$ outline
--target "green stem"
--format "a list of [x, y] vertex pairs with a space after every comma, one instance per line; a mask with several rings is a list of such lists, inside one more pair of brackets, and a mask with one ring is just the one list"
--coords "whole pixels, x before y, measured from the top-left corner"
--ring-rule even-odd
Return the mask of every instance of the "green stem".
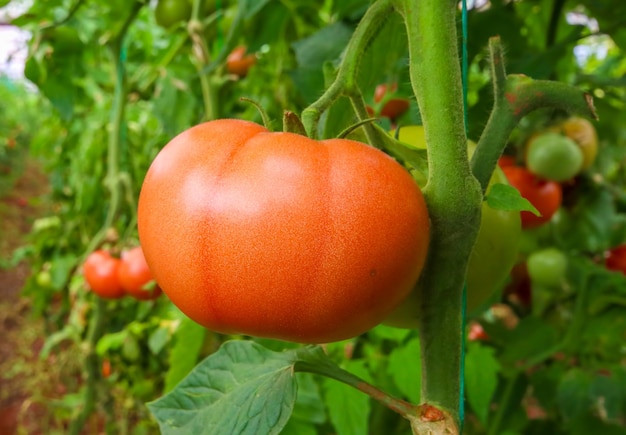
[[205, 71], [210, 59], [209, 51], [205, 40], [202, 33], [203, 27], [202, 23], [199, 19], [201, 0], [193, 0], [192, 17], [188, 26], [188, 31], [193, 43], [193, 51], [194, 63], [197, 69], [200, 81], [205, 113], [205, 120], [212, 120], [217, 117], [215, 100], [216, 96], [212, 89], [210, 77], [210, 73]]
[[509, 379], [506, 386], [501, 399], [500, 399], [497, 411], [489, 427], [488, 435], [499, 435], [501, 432], [501, 428], [504, 417], [511, 404], [517, 384], [521, 374], [518, 373]]
[[535, 110], [548, 107], [555, 108], [593, 118], [597, 118], [591, 96], [567, 84], [544, 80], [535, 80], [523, 75], [506, 75], [502, 50], [499, 38], [495, 37], [490, 39], [489, 44], [494, 92], [494, 104], [490, 117], [478, 143], [471, 161], [472, 171], [480, 183], [483, 192], [485, 192], [492, 174], [494, 170], [511, 133], [523, 117]]
[[[380, 27], [393, 11], [392, 0], [378, 0], [372, 4], [363, 17], [352, 36], [345, 50], [345, 54], [334, 82], [329, 86], [321, 97], [302, 112], [302, 120], [309, 137], [318, 138], [318, 124], [322, 113], [326, 110], [342, 95], [354, 98], [360, 95], [356, 81], [361, 58], [368, 45], [377, 34]], [[369, 116], [364, 109], [359, 119], [364, 119]], [[358, 101], [354, 109], [358, 109]]]
[[95, 350], [97, 342], [102, 336], [104, 332], [106, 307], [103, 299], [96, 297], [94, 305], [94, 309], [86, 341], [88, 348], [87, 355], [85, 359], [86, 377], [83, 403], [83, 407], [78, 415], [72, 422], [68, 431], [69, 435], [76, 435], [80, 434], [87, 420], [95, 408], [96, 402], [100, 401], [96, 394], [99, 381], [100, 381], [100, 360]]
[[368, 395], [390, 409], [406, 418], [417, 414], [419, 407], [400, 399], [391, 396], [349, 372], [344, 370], [333, 364], [320, 359], [313, 362], [299, 360], [295, 365], [295, 370], [301, 372], [305, 372], [322, 375], [346, 384]]
[[471, 173], [467, 157], [467, 140], [465, 134], [461, 75], [456, 32], [456, 3], [448, 0], [396, 0], [405, 21], [409, 39], [410, 77], [423, 120], [429, 159], [428, 181], [424, 191], [431, 222], [431, 238], [427, 262], [416, 290], [420, 293], [419, 320], [422, 366], [422, 400], [443, 410], [453, 418], [452, 426], [444, 428], [449, 433], [458, 433], [460, 424], [460, 372], [462, 353], [462, 293], [469, 256], [475, 240], [480, 220], [481, 195], [479, 185]]

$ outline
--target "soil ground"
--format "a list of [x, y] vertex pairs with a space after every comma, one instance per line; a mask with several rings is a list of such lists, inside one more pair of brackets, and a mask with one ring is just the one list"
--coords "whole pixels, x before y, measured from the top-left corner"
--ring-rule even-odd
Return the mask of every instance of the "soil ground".
[[37, 357], [44, 335], [42, 322], [31, 319], [28, 300], [21, 296], [20, 291], [29, 275], [29, 265], [23, 261], [16, 265], [5, 266], [10, 263], [14, 250], [25, 244], [33, 222], [36, 218], [44, 215], [46, 211], [45, 199], [48, 188], [47, 178], [35, 162], [28, 162], [22, 174], [9, 191], [0, 197], [0, 264], [7, 268], [0, 267], [0, 362], [0, 435], [10, 435], [20, 433], [42, 433], [40, 425], [22, 424], [26, 420], [31, 420], [36, 414], [40, 414], [41, 406], [33, 402], [32, 382], [26, 379], [32, 371], [42, 369], [42, 364]]

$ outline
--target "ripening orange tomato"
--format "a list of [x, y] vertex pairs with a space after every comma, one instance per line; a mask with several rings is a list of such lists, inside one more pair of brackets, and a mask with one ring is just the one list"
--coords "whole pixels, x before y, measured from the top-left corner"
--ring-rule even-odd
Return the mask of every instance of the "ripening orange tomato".
[[151, 165], [141, 189], [138, 212], [138, 230], [146, 260], [163, 291], [187, 316], [208, 328], [223, 333], [236, 333], [308, 343], [332, 342], [356, 336], [378, 324], [407, 296], [421, 273], [429, 243], [429, 220], [425, 202], [420, 189], [405, 169], [383, 152], [362, 143], [346, 139], [314, 140], [294, 133], [272, 132], [257, 124], [240, 120], [224, 119], [201, 124], [181, 133], [162, 149]]

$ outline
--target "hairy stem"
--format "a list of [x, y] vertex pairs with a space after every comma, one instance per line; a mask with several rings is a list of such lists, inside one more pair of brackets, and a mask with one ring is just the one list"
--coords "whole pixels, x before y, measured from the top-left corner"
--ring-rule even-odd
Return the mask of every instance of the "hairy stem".
[[[426, 404], [435, 406], [445, 415], [451, 415], [442, 428], [432, 427], [432, 433], [458, 433], [460, 424], [460, 371], [462, 355], [462, 293], [468, 260], [479, 227], [481, 195], [479, 185], [471, 173], [467, 156], [467, 140], [465, 134], [461, 75], [456, 32], [456, 3], [448, 0], [397, 0], [398, 7], [405, 20], [409, 39], [410, 77], [423, 120], [429, 159], [429, 177], [424, 191], [431, 221], [431, 239], [428, 259], [416, 290], [420, 293], [419, 320], [422, 366], [422, 399]], [[420, 426], [420, 433], [428, 433], [428, 429]]]
[[[360, 110], [358, 99], [360, 94], [356, 81], [361, 58], [367, 46], [376, 35], [380, 27], [393, 11], [392, 0], [378, 0], [369, 8], [354, 32], [346, 48], [344, 57], [334, 82], [328, 87], [322, 96], [303, 111], [302, 120], [309, 137], [318, 138], [318, 124], [322, 113], [326, 110], [342, 95], [350, 97], [355, 105], [355, 109]], [[368, 116], [366, 111], [361, 111], [359, 119], [364, 119]], [[376, 133], [371, 134], [375, 137]]]

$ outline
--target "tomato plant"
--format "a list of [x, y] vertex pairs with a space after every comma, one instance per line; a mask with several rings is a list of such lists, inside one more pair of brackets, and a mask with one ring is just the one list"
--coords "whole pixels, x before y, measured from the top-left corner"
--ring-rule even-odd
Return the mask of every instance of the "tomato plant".
[[100, 297], [108, 299], [118, 299], [124, 296], [125, 292], [120, 282], [118, 274], [121, 262], [118, 258], [113, 257], [108, 251], [102, 250], [96, 250], [89, 255], [83, 265], [83, 273], [86, 281], [91, 290]]
[[148, 300], [157, 298], [162, 292], [154, 280], [146, 262], [141, 246], [136, 247], [121, 253], [121, 263], [118, 271], [120, 284], [129, 295], [139, 300]]
[[238, 46], [229, 54], [226, 60], [227, 71], [231, 74], [233, 74], [241, 78], [245, 77], [248, 73], [249, 69], [256, 63], [256, 56], [253, 54], [247, 54], [247, 47], [243, 46]]
[[557, 182], [549, 180], [544, 180], [539, 178], [525, 168], [521, 167], [504, 167], [503, 170], [510, 184], [520, 191], [521, 196], [527, 199], [539, 212], [541, 216], [537, 216], [531, 212], [522, 210], [521, 215], [522, 228], [528, 228], [537, 227], [549, 221], [561, 205], [562, 199], [562, 188]]
[[605, 261], [606, 267], [610, 270], [621, 272], [626, 275], [626, 244], [622, 244], [611, 249], [607, 251]]
[[[477, 239], [470, 257], [467, 275], [467, 310], [471, 312], [484, 303], [496, 290], [500, 288], [507, 277], [517, 258], [521, 227], [520, 217], [519, 213], [495, 209], [483, 201], [482, 212], [482, 218]], [[416, 291], [386, 319], [385, 323], [392, 326], [408, 328], [414, 328], [417, 324], [417, 306], [420, 292]], [[415, 148], [426, 148], [426, 141], [423, 126], [407, 126], [400, 128], [398, 136], [399, 140]], [[497, 183], [508, 184], [506, 177], [497, 167], [490, 182], [490, 186]], [[476, 147], [471, 141], [468, 147], [470, 156]], [[394, 136], [395, 131], [389, 133]]]
[[583, 153], [576, 143], [567, 137], [557, 133], [545, 133], [535, 137], [529, 142], [526, 154], [526, 161], [528, 169], [535, 174], [540, 177], [559, 182], [563, 182], [569, 180], [579, 173], [583, 166]]
[[353, 337], [380, 323], [408, 293], [419, 276], [426, 254], [429, 237], [428, 216], [422, 194], [405, 169], [381, 152], [359, 142], [337, 139], [318, 142], [293, 133], [271, 133], [257, 124], [238, 120], [219, 120], [198, 125], [177, 136], [160, 152], [147, 173], [140, 195], [138, 229], [145, 256], [161, 288], [184, 313], [208, 329], [304, 342], [328, 342]]
[[566, 275], [567, 267], [567, 259], [564, 253], [558, 249], [554, 248], [547, 248], [534, 252], [527, 258], [527, 267], [528, 273], [533, 283], [539, 284], [544, 286], [555, 287], [563, 284]]

